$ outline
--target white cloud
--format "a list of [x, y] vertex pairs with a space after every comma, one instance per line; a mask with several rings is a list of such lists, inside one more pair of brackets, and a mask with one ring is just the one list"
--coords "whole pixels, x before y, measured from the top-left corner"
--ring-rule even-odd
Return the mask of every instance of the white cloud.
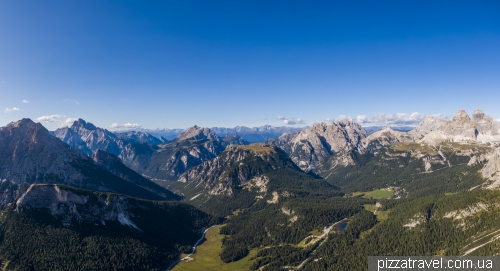
[[77, 105], [81, 104], [79, 102], [73, 99], [69, 99], [68, 98], [64, 99], [64, 102], [73, 102], [77, 104]]
[[134, 124], [128, 123], [122, 124], [114, 123], [110, 125], [105, 128], [111, 129], [126, 128], [128, 129], [131, 128], [140, 128], [141, 126], [141, 125], [136, 123]]
[[350, 116], [345, 115], [341, 115], [335, 119], [335, 122], [338, 122], [344, 120], [353, 121], [353, 118]]
[[383, 124], [388, 125], [386, 124], [399, 125], [416, 125], [426, 117], [422, 114], [415, 112], [411, 114], [404, 113], [388, 114], [382, 113], [378, 115], [372, 116], [360, 115], [356, 117], [356, 121], [360, 124]]
[[22, 102], [26, 104], [30, 102], [29, 101], [25, 99], [23, 99]]
[[65, 115], [60, 115], [56, 114], [54, 115], [42, 116], [36, 119], [40, 122], [58, 122], [62, 123], [62, 121], [60, 119], [65, 117]]
[[303, 119], [299, 118], [290, 118], [279, 116], [278, 115], [277, 119], [282, 120], [283, 120], [283, 123], [287, 125], [305, 124], [305, 121]]
[[[359, 115], [354, 118], [350, 116], [345, 115], [341, 115], [335, 119], [327, 118], [326, 121], [333, 121], [338, 122], [343, 120], [347, 120], [356, 122], [361, 125], [365, 126], [376, 125], [399, 125], [412, 126], [416, 125], [424, 119], [426, 115], [422, 114], [418, 112], [415, 112], [410, 114], [406, 113], [402, 113], [388, 114], [382, 113], [378, 115], [369, 116], [365, 115]], [[441, 114], [435, 114], [434, 117], [441, 118], [449, 119], [451, 117], [449, 115]]]
[[5, 113], [9, 113], [15, 111], [19, 111], [20, 109], [21, 108], [14, 107], [12, 108], [5, 108]]
[[79, 119], [77, 118], [67, 118], [66, 120], [62, 121], [61, 120], [61, 124], [65, 126], [69, 126], [73, 124], [75, 120], [76, 121]]

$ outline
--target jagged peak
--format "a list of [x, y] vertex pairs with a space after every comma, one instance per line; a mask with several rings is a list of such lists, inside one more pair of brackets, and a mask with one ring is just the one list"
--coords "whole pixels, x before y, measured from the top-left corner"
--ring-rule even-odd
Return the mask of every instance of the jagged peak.
[[476, 109], [473, 114], [472, 118], [474, 122], [477, 122], [482, 120], [488, 117], [484, 113], [481, 109]]
[[455, 122], [460, 121], [471, 121], [471, 119], [469, 115], [468, 115], [464, 109], [460, 109], [455, 115], [452, 120], [453, 121]]
[[72, 127], [75, 127], [84, 128], [88, 130], [93, 130], [97, 129], [97, 127], [91, 123], [84, 120], [80, 118], [79, 119], [73, 122]]
[[196, 125], [194, 125], [183, 132], [177, 136], [177, 140], [182, 140], [193, 139], [191, 138], [198, 139], [205, 138], [214, 139], [218, 137], [208, 128], [200, 127]]
[[10, 122], [7, 126], [8, 127], [19, 127], [31, 125], [36, 124], [37, 123], [33, 122], [30, 118], [24, 118], [22, 119], [14, 122]]

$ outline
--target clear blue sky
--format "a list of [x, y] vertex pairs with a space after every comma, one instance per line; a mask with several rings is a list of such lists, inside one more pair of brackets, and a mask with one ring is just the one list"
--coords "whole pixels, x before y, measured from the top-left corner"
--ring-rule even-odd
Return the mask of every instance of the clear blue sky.
[[25, 117], [37, 119], [43, 116], [56, 122], [41, 122], [50, 129], [58, 128], [67, 118], [82, 118], [102, 127], [124, 123], [138, 124], [146, 128], [164, 127], [183, 128], [194, 125], [231, 127], [237, 125], [256, 126], [265, 124], [284, 125], [284, 121], [306, 125], [344, 115], [354, 118], [364, 114], [368, 120], [382, 113], [391, 114], [402, 113], [404, 119], [414, 112], [422, 114], [453, 114], [462, 107], [470, 113], [478, 107], [496, 119], [500, 119], [500, 1], [203, 1], [5, 1], [0, 1], [0, 125]]

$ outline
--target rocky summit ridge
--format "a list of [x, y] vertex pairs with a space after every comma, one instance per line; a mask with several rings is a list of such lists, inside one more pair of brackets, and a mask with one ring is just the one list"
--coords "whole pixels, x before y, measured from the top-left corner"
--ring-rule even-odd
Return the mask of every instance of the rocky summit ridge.
[[278, 146], [285, 151], [298, 166], [305, 171], [309, 171], [319, 166], [322, 160], [336, 154], [353, 150], [364, 151], [364, 147], [363, 140], [367, 137], [367, 133], [359, 124], [346, 120], [344, 120], [337, 123], [333, 122], [325, 123], [326, 122], [314, 123], [312, 127], [301, 131], [295, 134], [284, 134], [277, 139], [269, 139], [266, 143]]
[[484, 114], [482, 110], [478, 109], [474, 111], [472, 118], [467, 114], [465, 110], [461, 109], [457, 113], [452, 119], [445, 122], [439, 120], [440, 127], [436, 129], [431, 130], [420, 139], [421, 142], [431, 143], [442, 140], [456, 142], [471, 142], [495, 144], [500, 143], [500, 126], [494, 122], [493, 118]]

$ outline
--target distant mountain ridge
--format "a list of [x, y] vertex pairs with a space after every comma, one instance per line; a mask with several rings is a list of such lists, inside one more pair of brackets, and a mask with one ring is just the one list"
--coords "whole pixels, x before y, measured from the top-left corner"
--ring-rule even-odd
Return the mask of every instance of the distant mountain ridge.
[[106, 129], [98, 127], [82, 119], [77, 119], [71, 126], [57, 129], [53, 134], [58, 138], [69, 145], [73, 148], [79, 150], [84, 153], [90, 155], [94, 153], [98, 150], [101, 150], [118, 156], [126, 145], [130, 143], [140, 143], [157, 145], [158, 144], [167, 143], [166, 139], [161, 137], [157, 138], [147, 133], [132, 131], [120, 133], [114, 133]]
[[[259, 142], [264, 142], [266, 138], [276, 138], [285, 133], [295, 133], [301, 131], [305, 127], [292, 127], [282, 126], [278, 127], [269, 125], [262, 125], [264, 126], [255, 127], [237, 126], [232, 128], [218, 127], [213, 127], [209, 129], [219, 136], [223, 137], [224, 136], [233, 134], [237, 135], [246, 140], [250, 143]], [[180, 134], [186, 130], [184, 129], [174, 129], [164, 128], [148, 129], [140, 128], [133, 131], [140, 131], [138, 132], [148, 133], [157, 137], [163, 137], [168, 140], [173, 140]]]
[[[193, 126], [177, 136], [177, 138], [167, 143], [156, 146], [141, 144], [131, 144], [127, 145], [119, 156], [127, 166], [140, 173], [155, 179], [168, 180], [176, 180], [183, 173], [190, 168], [216, 157], [225, 150], [226, 146], [232, 144], [223, 140], [209, 129], [196, 126]], [[237, 137], [228, 141], [234, 140], [238, 141]]]

